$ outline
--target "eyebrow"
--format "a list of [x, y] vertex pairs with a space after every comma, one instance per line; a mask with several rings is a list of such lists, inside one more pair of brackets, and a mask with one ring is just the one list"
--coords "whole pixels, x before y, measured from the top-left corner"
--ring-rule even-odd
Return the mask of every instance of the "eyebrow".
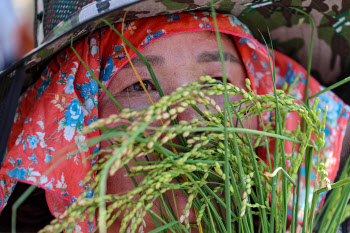
[[[197, 62], [201, 63], [212, 62], [221, 62], [220, 54], [219, 51], [214, 51], [216, 52], [204, 52], [198, 55], [197, 58]], [[224, 57], [224, 61], [227, 61], [236, 63], [240, 63], [237, 57], [236, 57], [232, 54], [227, 52], [223, 52]]]
[[[148, 56], [144, 56], [144, 57], [148, 62], [151, 66], [155, 66], [164, 64], [165, 62], [165, 58], [161, 56], [153, 55], [146, 55]], [[140, 66], [144, 66], [144, 64], [142, 60], [138, 57], [136, 57], [131, 60], [134, 66], [136, 67]], [[125, 64], [123, 68], [131, 68], [131, 66], [130, 62], [126, 64]]]
[[[197, 62], [201, 63], [214, 62], [220, 62], [221, 60], [219, 51], [214, 51], [216, 52], [204, 52], [199, 54], [196, 58]], [[153, 55], [146, 55], [148, 56], [144, 56], [144, 57], [148, 62], [151, 66], [155, 66], [164, 64], [165, 62], [165, 58], [161, 56]], [[235, 62], [233, 63], [238, 63], [240, 64], [239, 60], [232, 54], [227, 52], [223, 52], [224, 57], [224, 61]], [[132, 59], [133, 66], [137, 67], [144, 66], [144, 65], [143, 61], [138, 57], [136, 57]], [[131, 68], [131, 65], [132, 64], [128, 63], [124, 65], [123, 69], [126, 68]]]

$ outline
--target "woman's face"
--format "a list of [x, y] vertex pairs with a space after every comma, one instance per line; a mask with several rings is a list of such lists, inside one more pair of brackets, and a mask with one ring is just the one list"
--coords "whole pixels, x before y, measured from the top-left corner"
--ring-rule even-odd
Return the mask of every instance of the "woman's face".
[[[218, 46], [215, 33], [207, 31], [200, 32], [189, 32], [174, 34], [157, 40], [148, 45], [141, 53], [150, 63], [165, 94], [168, 95], [184, 84], [196, 81], [202, 76], [207, 74], [220, 80], [223, 76]], [[108, 86], [108, 90], [124, 108], [129, 108], [129, 102], [132, 109], [143, 107], [150, 105], [148, 98], [142, 88], [131, 66], [128, 64], [121, 69], [112, 80]], [[221, 34], [222, 43], [225, 60], [225, 66], [228, 82], [245, 89], [245, 83], [246, 73], [232, 39], [228, 36]], [[107, 184], [107, 193], [118, 193], [133, 189], [134, 186], [129, 177], [125, 177], [126, 169], [120, 169], [113, 177], [109, 177]], [[132, 61], [135, 67], [142, 79], [154, 103], [158, 100], [159, 96], [146, 67], [139, 58], [135, 57]], [[121, 112], [105, 94], [99, 103], [99, 118], [104, 118], [110, 115]], [[178, 210], [180, 215], [187, 202], [186, 196], [180, 191], [175, 193]], [[191, 119], [199, 115], [193, 110], [189, 109], [178, 115], [178, 121]], [[257, 129], [259, 125], [256, 118], [244, 122], [246, 128]], [[146, 216], [147, 231], [154, 228], [153, 221], [150, 216]], [[224, 100], [223, 96], [212, 97], [222, 108]], [[101, 148], [109, 146], [109, 142], [101, 142]], [[240, 96], [230, 96], [231, 101], [240, 99]], [[193, 213], [190, 216], [190, 222], [195, 222], [195, 217]], [[112, 230], [118, 229], [118, 220]], [[137, 182], [142, 178], [138, 177]], [[169, 201], [174, 199], [169, 197]]]

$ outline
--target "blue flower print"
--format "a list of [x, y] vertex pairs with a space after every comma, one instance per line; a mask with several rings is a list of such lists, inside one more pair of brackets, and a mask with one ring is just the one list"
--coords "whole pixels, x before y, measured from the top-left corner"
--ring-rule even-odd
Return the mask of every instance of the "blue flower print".
[[350, 111], [350, 106], [346, 105], [346, 107], [345, 105], [342, 113], [342, 117], [347, 118], [348, 118], [348, 114], [349, 116], [348, 112]]
[[67, 72], [63, 72], [61, 69], [61, 78], [65, 79], [67, 76], [66, 77]]
[[74, 93], [74, 79], [75, 79], [74, 75], [70, 74], [66, 82], [66, 85], [64, 89], [66, 94], [70, 94]]
[[23, 147], [24, 152], [25, 151], [27, 147], [26, 142], [25, 140], [22, 141]]
[[15, 167], [17, 167], [21, 165], [22, 159], [16, 159], [16, 162], [14, 161], [12, 157], [9, 159], [9, 162]]
[[158, 32], [154, 33], [153, 38], [157, 38], [161, 37], [164, 33], [161, 31], [156, 31]]
[[88, 229], [89, 229], [89, 233], [93, 231], [94, 225], [95, 224], [91, 224], [89, 221], [91, 220], [88, 220], [87, 224], [89, 224]]
[[178, 14], [172, 15], [174, 14], [167, 14], [164, 16], [168, 18], [167, 22], [168, 21], [170, 23], [174, 22], [172, 21], [175, 20], [179, 20], [180, 19], [180, 15]]
[[8, 161], [15, 167], [16, 166], [15, 162], [11, 156], [10, 159]]
[[[92, 77], [92, 76], [89, 71], [87, 71], [86, 76], [87, 78], [91, 79]], [[90, 70], [92, 71], [93, 74], [94, 72], [94, 70]]]
[[66, 123], [67, 125], [72, 127], [76, 127], [77, 124], [83, 124], [84, 120], [83, 112], [82, 107], [78, 101], [79, 100], [73, 99], [69, 105], [67, 106], [67, 110], [65, 110]]
[[22, 161], [22, 159], [16, 159], [17, 163], [16, 166], [20, 166]]
[[45, 187], [49, 189], [53, 189], [53, 185], [50, 183], [46, 184]]
[[331, 133], [330, 128], [326, 125], [324, 130], [325, 134], [325, 139], [324, 137], [325, 141], [325, 145], [326, 147], [329, 146], [330, 142], [331, 144], [330, 139]]
[[87, 99], [90, 97], [90, 86], [88, 82], [85, 82], [82, 86], [81, 84], [80, 96], [86, 100]]
[[98, 153], [99, 152], [99, 148], [94, 147], [96, 148], [93, 149], [93, 153], [92, 154]]
[[8, 176], [19, 179], [23, 180], [27, 179], [25, 177], [26, 173], [26, 170], [24, 168], [20, 168], [16, 167], [15, 169], [7, 173]]
[[230, 16], [229, 19], [230, 22], [232, 26], [241, 26], [242, 28], [242, 32], [245, 32], [251, 34], [250, 29], [238, 19], [234, 16]]
[[286, 80], [288, 84], [291, 84], [294, 80], [296, 77], [296, 76], [293, 69], [291, 67], [291, 63], [287, 63], [288, 68], [285, 75]]
[[102, 81], [106, 81], [105, 82], [109, 80], [110, 76], [112, 75], [114, 62], [112, 59], [112, 58], [111, 54], [108, 58], [106, 65], [103, 70], [101, 74], [102, 74], [102, 77], [99, 79], [102, 79]]
[[152, 39], [153, 38], [152, 35], [147, 35], [145, 39], [144, 40], [145, 45], [146, 44], [150, 42]]
[[34, 154], [33, 153], [32, 157], [28, 157], [29, 160], [34, 162], [36, 165], [38, 162], [36, 159], [36, 155]]
[[32, 118], [26, 118], [24, 122], [25, 124], [31, 122], [32, 120]]
[[84, 103], [87, 109], [90, 110], [91, 110], [95, 107], [93, 97], [90, 97], [86, 99]]
[[94, 148], [92, 154], [92, 155], [96, 155], [92, 158], [91, 159], [91, 164], [92, 166], [96, 165], [96, 162], [98, 158], [98, 154], [97, 153], [99, 152], [99, 148]]
[[266, 68], [270, 65], [266, 62], [261, 61], [260, 63], [262, 66], [264, 70]]
[[92, 94], [92, 95], [96, 95], [98, 90], [98, 86], [96, 81], [94, 80], [92, 80], [89, 82], [90, 86], [90, 90]]
[[255, 52], [251, 52], [253, 53], [251, 55], [254, 61], [257, 61], [258, 58]]
[[148, 44], [151, 40], [159, 38], [165, 34], [167, 32], [164, 30], [160, 30], [156, 32], [153, 35], [151, 34], [152, 32], [146, 36], [144, 40], [141, 44], [141, 46], [144, 46]]
[[247, 43], [251, 41], [251, 39], [245, 38], [240, 38], [239, 43], [239, 45], [244, 45], [242, 44]]
[[[124, 47], [116, 45], [115, 48], [114, 54], [116, 54], [122, 52], [122, 48]], [[126, 26], [125, 28], [127, 28]]]
[[29, 148], [34, 149], [36, 148], [39, 141], [37, 138], [37, 136], [33, 135], [35, 136], [31, 136], [27, 138], [28, 144], [29, 142]]
[[38, 98], [40, 98], [46, 89], [49, 85], [51, 81], [51, 78], [47, 78], [47, 79], [43, 81], [40, 87], [39, 89], [38, 87]]
[[[92, 119], [90, 119], [87, 121], [87, 125], [89, 125], [95, 121]], [[94, 118], [96, 122], [98, 119], [95, 115]], [[94, 130], [94, 132], [97, 132], [97, 130]]]
[[209, 22], [209, 19], [207, 17], [203, 17], [202, 20], [203, 22], [199, 24], [200, 29], [201, 28], [205, 28], [203, 27], [207, 28], [211, 28], [211, 24], [207, 23]]
[[43, 71], [42, 74], [45, 75], [47, 74], [48, 70], [47, 66]]
[[89, 190], [86, 194], [87, 199], [88, 198], [92, 198], [94, 195], [93, 190]]
[[51, 162], [52, 156], [48, 154], [50, 153], [46, 152], [45, 153], [45, 161], [44, 159], [45, 163], [47, 163]]
[[342, 107], [342, 102], [340, 101], [336, 102], [330, 94], [331, 93], [325, 93], [319, 96], [319, 104], [317, 108], [317, 109], [320, 108], [321, 110], [321, 114], [318, 116], [321, 117], [324, 115], [324, 109], [326, 105], [328, 106], [328, 110], [326, 118], [327, 123], [332, 127], [336, 125], [339, 117], [341, 113]]

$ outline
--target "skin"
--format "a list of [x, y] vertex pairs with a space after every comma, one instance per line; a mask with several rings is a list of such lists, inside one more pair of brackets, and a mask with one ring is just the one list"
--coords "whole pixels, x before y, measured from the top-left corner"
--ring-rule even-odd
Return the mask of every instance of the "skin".
[[[215, 33], [203, 31], [201, 32], [190, 32], [174, 34], [155, 41], [148, 45], [141, 53], [151, 64], [162, 88], [165, 94], [168, 95], [184, 84], [196, 81], [198, 81], [201, 76], [205, 75], [204, 71], [209, 75], [218, 79], [222, 79], [222, 71], [218, 48]], [[150, 103], [130, 65], [126, 65], [118, 72], [109, 85], [108, 89], [111, 93], [124, 108], [129, 107], [129, 101], [132, 109], [144, 107], [150, 105]], [[222, 34], [222, 40], [223, 50], [225, 54], [225, 66], [228, 82], [229, 82], [241, 88], [245, 88], [246, 73], [232, 39], [228, 36]], [[125, 169], [119, 169], [114, 176], [108, 178], [107, 185], [107, 193], [118, 193], [133, 189], [134, 186], [130, 178], [123, 175], [127, 173]], [[133, 63], [142, 78], [153, 101], [159, 100], [159, 95], [146, 68], [138, 58], [134, 58]], [[118, 108], [112, 102], [107, 95], [104, 95], [99, 103], [99, 107], [100, 119], [119, 112]], [[187, 202], [187, 198], [182, 191], [175, 192], [177, 208], [180, 216]], [[185, 120], [190, 120], [199, 114], [190, 108], [178, 116], [178, 121]], [[258, 118], [253, 118], [244, 122], [245, 127], [253, 129], [258, 129]], [[150, 216], [146, 215], [145, 219], [147, 226], [144, 230], [146, 232], [156, 228]], [[108, 232], [119, 232], [120, 220], [117, 219]], [[213, 97], [219, 106], [223, 107], [224, 100], [223, 96]], [[173, 196], [169, 192], [168, 199], [174, 210]], [[195, 223], [195, 217], [193, 209], [189, 218], [190, 222]], [[109, 146], [109, 142], [105, 141], [101, 143], [101, 148]], [[234, 96], [229, 99], [233, 101], [240, 99], [240, 96]], [[143, 177], [135, 177], [138, 183]], [[153, 125], [160, 125], [156, 121]], [[157, 212], [155, 208], [153, 210]]]

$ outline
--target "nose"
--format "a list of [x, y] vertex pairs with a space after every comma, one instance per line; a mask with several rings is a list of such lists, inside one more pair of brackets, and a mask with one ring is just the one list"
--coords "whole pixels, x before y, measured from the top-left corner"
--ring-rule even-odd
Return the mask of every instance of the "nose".
[[[195, 118], [197, 118], [204, 114], [205, 116], [209, 110], [213, 115], [224, 108], [224, 96], [210, 96], [206, 95], [203, 97], [198, 96], [197, 100], [201, 101], [196, 105], [196, 109], [190, 106], [184, 111], [183, 112], [178, 114], [178, 118], [177, 116], [178, 121], [189, 121]], [[206, 101], [210, 103], [210, 105], [204, 103], [203, 101]], [[202, 112], [201, 115], [198, 111], [198, 110]]]
[[[197, 72], [197, 74], [193, 74], [189, 73], [189, 74], [179, 76], [182, 78], [174, 78], [172, 82], [171, 83], [171, 87], [166, 90], [171, 90], [171, 92], [173, 92], [178, 88], [188, 83], [192, 83], [196, 81], [200, 81], [200, 76]], [[204, 100], [206, 100], [210, 102], [213, 107], [209, 107], [210, 111], [214, 113], [217, 113], [218, 109], [223, 109], [224, 105], [224, 96], [222, 95], [205, 95], [201, 94], [201, 96], [198, 96], [199, 101]], [[200, 117], [200, 113], [195, 109], [190, 106], [186, 108], [186, 110], [180, 113], [179, 113], [177, 117], [178, 121], [189, 121], [195, 118]], [[203, 102], [199, 102], [196, 106], [201, 112], [207, 111], [207, 109]], [[201, 90], [197, 89], [198, 93], [199, 93], [203, 90]], [[178, 103], [179, 106], [182, 103]], [[180, 77], [178, 76], [173, 76], [176, 77]]]

